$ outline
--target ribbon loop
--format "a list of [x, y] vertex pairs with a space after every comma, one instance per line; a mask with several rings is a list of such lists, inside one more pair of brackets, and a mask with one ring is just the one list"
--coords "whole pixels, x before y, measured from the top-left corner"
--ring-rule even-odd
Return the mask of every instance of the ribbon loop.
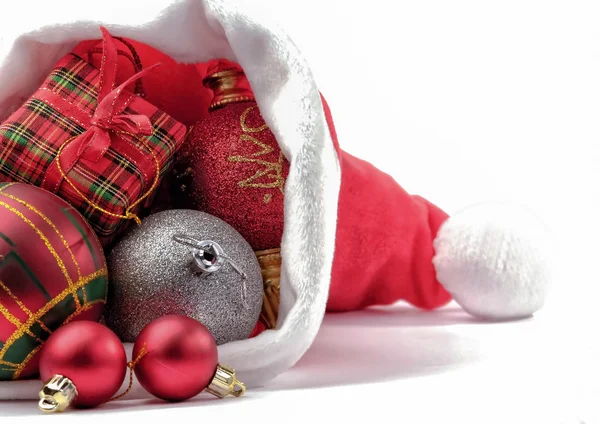
[[[47, 171], [41, 186], [56, 194], [63, 181], [67, 182], [75, 192], [79, 194], [90, 206], [111, 216], [123, 219], [132, 219], [139, 224], [140, 220], [132, 211], [147, 197], [152, 193], [157, 186], [160, 178], [160, 162], [147, 141], [140, 136], [152, 135], [154, 130], [151, 120], [148, 116], [140, 114], [129, 114], [125, 112], [135, 94], [125, 90], [127, 86], [139, 80], [159, 64], [158, 63], [137, 73], [115, 88], [115, 79], [117, 68], [118, 51], [114, 39], [105, 28], [101, 28], [103, 39], [103, 53], [98, 92], [98, 104], [86, 131], [65, 141], [59, 149], [55, 159]], [[151, 154], [155, 164], [155, 172], [153, 184], [148, 191], [129, 206], [123, 215], [116, 214], [106, 210], [90, 201], [72, 182], [67, 175], [78, 160], [84, 160], [95, 163], [101, 159], [111, 146], [111, 138], [127, 136], [145, 146]], [[70, 144], [69, 151], [75, 153], [73, 158], [69, 152], [69, 158], [62, 158], [65, 147]]]
[[[154, 65], [135, 74], [123, 83], [106, 94], [99, 102], [90, 122], [90, 128], [74, 142], [78, 144], [78, 153], [81, 158], [93, 162], [98, 162], [104, 155], [110, 146], [111, 142], [110, 132], [127, 133], [139, 136], [144, 135], [152, 135], [153, 127], [149, 117], [142, 115], [123, 114], [129, 101], [120, 101], [120, 97], [124, 92], [131, 96], [135, 95], [124, 91], [126, 87], [144, 76], [159, 64]], [[103, 65], [100, 70], [101, 74], [100, 79], [103, 83], [107, 83], [104, 78], [106, 74], [112, 75], [116, 73], [116, 62], [103, 58]], [[103, 31], [105, 39], [104, 45], [108, 47], [108, 51], [112, 51], [114, 40], [107, 32]], [[108, 65], [113, 64], [114, 69]]]

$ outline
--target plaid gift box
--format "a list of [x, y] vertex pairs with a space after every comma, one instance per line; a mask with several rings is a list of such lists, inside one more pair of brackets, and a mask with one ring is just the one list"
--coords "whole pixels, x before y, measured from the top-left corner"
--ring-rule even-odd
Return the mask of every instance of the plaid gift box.
[[71, 53], [60, 60], [39, 89], [0, 126], [0, 181], [23, 182], [39, 186], [57, 194], [78, 209], [89, 222], [106, 247], [125, 227], [130, 218], [138, 220], [137, 215], [169, 167], [174, 154], [183, 142], [186, 134], [186, 127], [126, 88], [134, 83], [139, 84], [140, 80], [152, 67], [141, 71], [117, 87], [115, 77], [119, 52], [114, 40], [103, 27], [102, 65], [100, 71], [78, 56]]

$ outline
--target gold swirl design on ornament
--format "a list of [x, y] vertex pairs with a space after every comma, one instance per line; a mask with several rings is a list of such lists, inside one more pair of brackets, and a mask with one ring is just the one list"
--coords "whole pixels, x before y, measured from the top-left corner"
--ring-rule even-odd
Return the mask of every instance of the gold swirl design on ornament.
[[248, 115], [253, 109], [257, 109], [259, 107], [255, 105], [254, 105], [244, 110], [240, 116], [240, 123], [243, 131], [247, 133], [256, 133], [264, 131], [268, 129], [268, 125], [266, 123], [260, 126], [255, 128], [251, 127], [246, 124], [246, 120]]
[[[246, 141], [252, 143], [261, 149], [247, 156], [235, 155], [228, 157], [229, 162], [248, 163], [258, 164], [260, 167], [253, 175], [243, 180], [238, 182], [238, 186], [244, 188], [277, 188], [284, 195], [284, 189], [285, 179], [282, 174], [284, 159], [283, 152], [280, 151], [276, 162], [265, 161], [261, 158], [274, 152], [274, 148], [262, 142], [255, 137], [247, 134], [242, 134], [239, 141]], [[247, 115], [258, 106], [251, 106], [244, 110], [240, 117], [240, 125], [244, 133], [258, 133], [267, 130], [269, 127], [265, 124], [257, 128], [249, 127], [246, 122]], [[272, 196], [266, 195], [263, 198], [264, 203], [268, 203], [272, 200]], [[267, 178], [268, 182], [259, 182], [263, 177]]]
[[[0, 195], [7, 197], [23, 205], [31, 211], [38, 215], [43, 221], [53, 229], [60, 239], [62, 243], [70, 254], [72, 261], [76, 269], [78, 279], [81, 278], [81, 271], [78, 263], [75, 256], [66, 240], [52, 221], [48, 217], [35, 207], [27, 202], [14, 196], [10, 194], [0, 192]], [[83, 297], [84, 303], [87, 301], [85, 291], [83, 291]]]
[[[50, 242], [44, 234], [37, 227], [37, 226], [22, 213], [11, 206], [4, 202], [0, 201], [0, 206], [2, 206], [9, 210], [22, 219], [26, 223], [35, 231], [46, 246], [56, 261], [58, 266], [61, 270], [69, 286], [73, 286], [73, 282], [70, 277], [64, 263]], [[76, 309], [79, 309], [80, 307], [79, 299], [75, 296]]]
[[[35, 313], [24, 323], [20, 324], [18, 328], [9, 338], [3, 347], [0, 351], [0, 360], [3, 358], [7, 350], [11, 347], [13, 343], [29, 331], [29, 329], [33, 324], [47, 313], [51, 309], [63, 300], [68, 296], [72, 294], [75, 299], [77, 290], [84, 287], [91, 281], [97, 278], [108, 274], [106, 266], [105, 267], [93, 273], [81, 278], [78, 282], [70, 286], [64, 290]], [[77, 316], [83, 312], [83, 308], [79, 308], [67, 319], [70, 320], [74, 319], [73, 315]], [[27, 362], [24, 361], [18, 366], [17, 371], [22, 372]], [[105, 303], [105, 299], [101, 299], [90, 303]], [[40, 346], [43, 345], [43, 341], [41, 341]], [[17, 377], [13, 376], [13, 380]]]

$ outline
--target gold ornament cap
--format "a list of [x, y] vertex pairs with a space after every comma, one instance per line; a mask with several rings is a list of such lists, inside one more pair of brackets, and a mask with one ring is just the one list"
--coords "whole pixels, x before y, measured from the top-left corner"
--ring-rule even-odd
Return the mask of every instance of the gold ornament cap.
[[235, 370], [225, 365], [219, 364], [218, 363], [215, 375], [206, 390], [209, 393], [219, 398], [224, 398], [230, 395], [237, 397], [242, 396], [245, 392], [246, 389], [244, 384], [236, 378]]
[[231, 103], [255, 101], [255, 98], [250, 86], [249, 82], [242, 69], [237, 63], [224, 59], [210, 61], [207, 71], [207, 77], [204, 78], [203, 85], [213, 91], [214, 95], [209, 108], [211, 111], [222, 107]]
[[38, 405], [40, 410], [44, 412], [63, 412], [72, 402], [76, 398], [78, 394], [76, 387], [70, 379], [61, 375], [54, 375], [43, 387], [39, 394], [40, 400]]
[[276, 328], [280, 301], [280, 284], [281, 264], [282, 262], [280, 248], [273, 249], [260, 251], [255, 252], [259, 263], [261, 267], [264, 289], [263, 304], [260, 316], [260, 320], [267, 330]]

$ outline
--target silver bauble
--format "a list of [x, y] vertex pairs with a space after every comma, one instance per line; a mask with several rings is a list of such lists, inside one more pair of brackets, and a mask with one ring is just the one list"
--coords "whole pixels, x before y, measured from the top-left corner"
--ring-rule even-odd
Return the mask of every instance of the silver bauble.
[[[263, 286], [261, 270], [253, 249], [235, 229], [220, 219], [202, 212], [191, 210], [168, 210], [151, 215], [122, 239], [113, 249], [108, 258], [110, 280], [108, 299], [105, 315], [106, 324], [125, 342], [134, 342], [140, 331], [148, 324], [159, 317], [170, 314], [179, 314], [189, 316], [203, 323], [214, 336], [218, 345], [248, 338], [258, 321], [263, 299]], [[227, 258], [216, 271], [201, 273], [194, 256], [192, 248], [174, 240], [179, 234], [198, 240], [209, 240], [219, 244]]]

